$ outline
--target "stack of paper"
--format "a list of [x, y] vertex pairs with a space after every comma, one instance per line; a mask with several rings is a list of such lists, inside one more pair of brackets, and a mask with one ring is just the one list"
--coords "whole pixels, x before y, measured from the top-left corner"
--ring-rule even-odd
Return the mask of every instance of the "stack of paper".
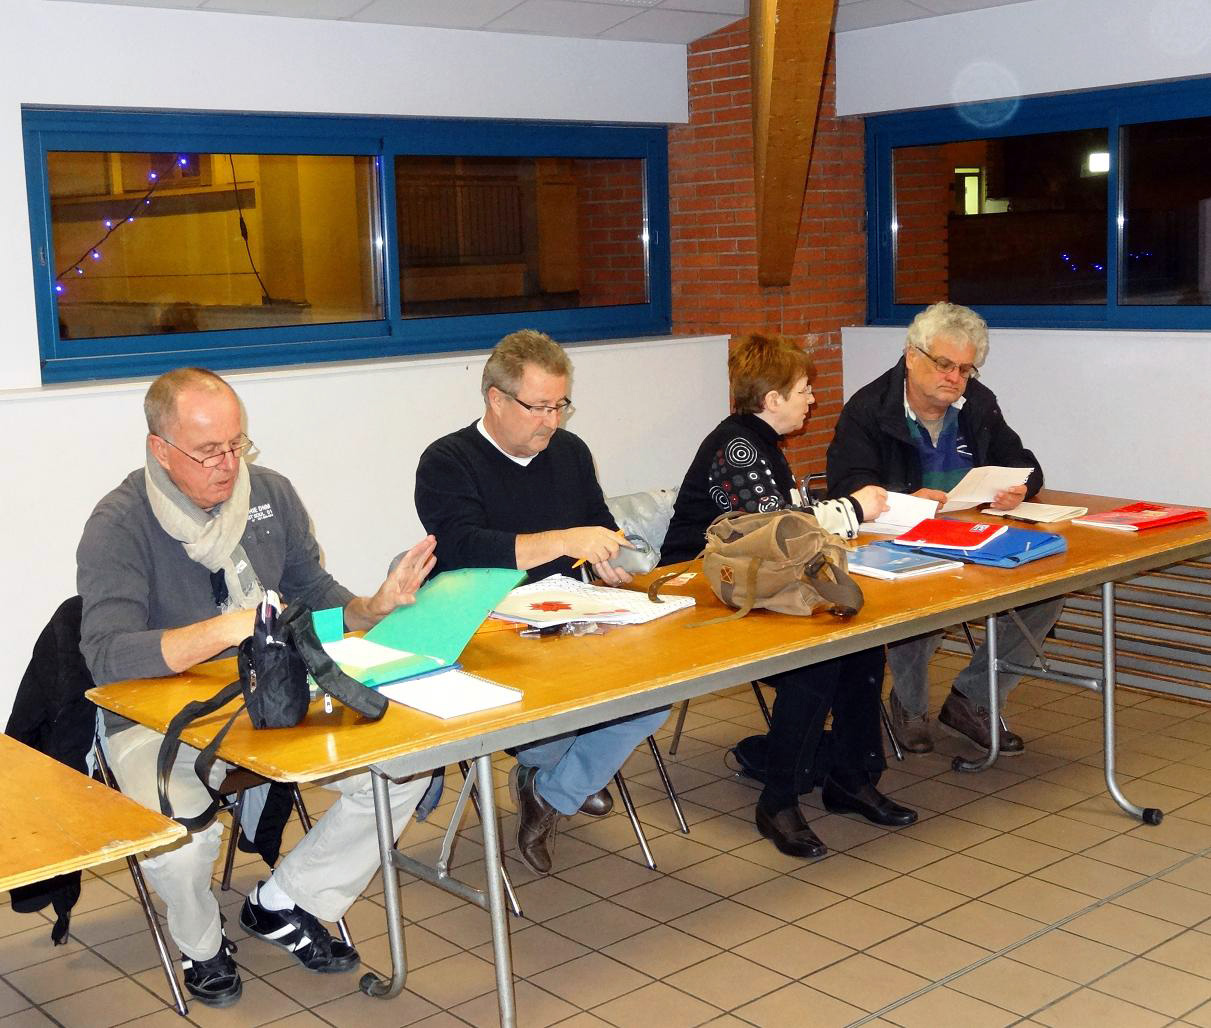
[[893, 547], [886, 542], [877, 542], [860, 546], [847, 555], [848, 569], [851, 573], [883, 580], [895, 580], [962, 568], [959, 561], [925, 555]]
[[537, 626], [561, 624], [576, 621], [590, 621], [602, 624], [642, 624], [693, 605], [694, 597], [663, 595], [659, 603], [649, 600], [645, 593], [621, 588], [594, 586], [563, 575], [553, 575], [543, 580], [516, 588], [496, 606], [492, 614], [495, 618]]
[[379, 691], [391, 700], [443, 719], [475, 713], [520, 701], [523, 695], [520, 690], [495, 683], [456, 668], [446, 670], [381, 687]]
[[992, 501], [998, 492], [1025, 484], [1034, 468], [990, 466], [974, 467], [960, 482], [948, 492], [946, 503], [940, 508], [940, 513], [961, 510]]
[[898, 535], [927, 519], [934, 518], [938, 510], [938, 505], [936, 501], [908, 494], [889, 491], [887, 495], [888, 510], [879, 515], [873, 522], [863, 522], [859, 529], [865, 533], [891, 535]]
[[1056, 505], [1033, 502], [1024, 502], [1008, 511], [991, 508], [985, 508], [979, 513], [1030, 523], [1054, 523], [1085, 515], [1088, 511], [1088, 507]]

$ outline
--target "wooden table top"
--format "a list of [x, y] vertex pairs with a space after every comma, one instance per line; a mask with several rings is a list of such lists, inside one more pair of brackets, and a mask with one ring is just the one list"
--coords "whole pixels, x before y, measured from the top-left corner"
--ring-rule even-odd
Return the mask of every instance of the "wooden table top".
[[[740, 621], [687, 631], [685, 627], [725, 612], [700, 575], [667, 591], [694, 595], [696, 606], [644, 625], [614, 628], [596, 636], [526, 639], [492, 621], [472, 639], [461, 659], [466, 670], [524, 690], [524, 700], [506, 707], [445, 721], [393, 703], [381, 721], [369, 724], [339, 704], [327, 715], [317, 701], [302, 724], [289, 730], [254, 730], [245, 716], [237, 720], [219, 752], [228, 759], [277, 780], [306, 781], [399, 756], [413, 757], [414, 770], [424, 770], [606, 719], [644, 711], [772, 673], [815, 662], [1156, 568], [1211, 552], [1211, 522], [1201, 521], [1136, 533], [1061, 524], [1041, 527], [1066, 536], [1069, 551], [1013, 570], [972, 567], [895, 582], [861, 579], [867, 603], [857, 616], [845, 622], [825, 615], [807, 618], [756, 611]], [[210, 662], [174, 678], [119, 683], [89, 692], [98, 704], [161, 731], [187, 701], [212, 694], [235, 677], [235, 660]], [[1038, 499], [1105, 510], [1127, 501], [1046, 491]], [[205, 745], [229, 715], [220, 711], [184, 734], [190, 745]]]
[[146, 808], [118, 792], [5, 735], [0, 735], [0, 760], [5, 770], [5, 786], [0, 791], [0, 892], [158, 847], [186, 834], [182, 825]]

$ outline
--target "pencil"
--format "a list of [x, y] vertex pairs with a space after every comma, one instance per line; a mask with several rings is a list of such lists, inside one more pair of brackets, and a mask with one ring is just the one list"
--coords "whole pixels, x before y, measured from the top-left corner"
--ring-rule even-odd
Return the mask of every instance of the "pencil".
[[[587, 562], [587, 558], [579, 558], [573, 565], [573, 569], [579, 568]], [[621, 529], [614, 531], [617, 537], [625, 542], [625, 534]]]

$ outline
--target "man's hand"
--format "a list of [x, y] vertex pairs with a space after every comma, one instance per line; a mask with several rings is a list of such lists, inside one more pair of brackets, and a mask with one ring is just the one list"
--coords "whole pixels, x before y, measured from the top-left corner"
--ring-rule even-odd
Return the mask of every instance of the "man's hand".
[[1025, 500], [1027, 487], [1024, 483], [998, 492], [990, 505], [995, 510], [1012, 510]]
[[606, 584], [612, 586], [618, 586], [626, 584], [632, 581], [632, 576], [624, 570], [614, 567], [607, 562], [598, 562], [591, 565], [596, 577]]
[[947, 493], [939, 490], [929, 489], [924, 488], [916, 491], [911, 495], [935, 501], [943, 505], [947, 500]]
[[563, 555], [595, 565], [607, 562], [615, 556], [621, 546], [632, 547], [615, 531], [599, 526], [585, 526], [564, 530], [560, 532]]
[[867, 522], [872, 521], [880, 514], [888, 510], [887, 491], [883, 487], [871, 484], [860, 488], [853, 494], [853, 498], [859, 503], [863, 513], [862, 520]]
[[165, 631], [161, 637], [161, 654], [168, 667], [174, 672], [181, 672], [212, 658], [227, 649], [237, 647], [244, 639], [253, 634], [256, 612], [256, 607], [247, 609], [237, 609], [200, 622]]
[[389, 574], [372, 597], [356, 597], [348, 603], [345, 609], [345, 622], [351, 630], [360, 630], [372, 627], [398, 607], [413, 604], [417, 590], [435, 565], [435, 538], [430, 534], [408, 550]]

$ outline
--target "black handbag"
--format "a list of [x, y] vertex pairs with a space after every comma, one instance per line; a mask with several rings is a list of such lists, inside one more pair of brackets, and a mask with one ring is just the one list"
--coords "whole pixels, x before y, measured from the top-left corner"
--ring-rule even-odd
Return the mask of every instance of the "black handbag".
[[385, 714], [389, 700], [345, 674], [323, 649], [314, 628], [311, 610], [303, 603], [288, 606], [283, 616], [275, 620], [271, 634], [258, 607], [253, 633], [239, 645], [237, 659], [239, 677], [208, 699], [192, 701], [184, 706], [167, 727], [157, 759], [157, 784], [161, 813], [174, 817], [168, 794], [168, 780], [181, 743], [181, 734], [190, 724], [217, 711], [243, 693], [244, 701], [195, 760], [195, 773], [212, 797], [212, 803], [198, 816], [174, 818], [191, 832], [209, 825], [224, 802], [223, 796], [208, 784], [219, 747], [238, 715], [246, 708], [253, 726], [258, 729], [291, 727], [302, 722], [310, 703], [309, 676], [321, 690], [371, 721], [378, 720]]

